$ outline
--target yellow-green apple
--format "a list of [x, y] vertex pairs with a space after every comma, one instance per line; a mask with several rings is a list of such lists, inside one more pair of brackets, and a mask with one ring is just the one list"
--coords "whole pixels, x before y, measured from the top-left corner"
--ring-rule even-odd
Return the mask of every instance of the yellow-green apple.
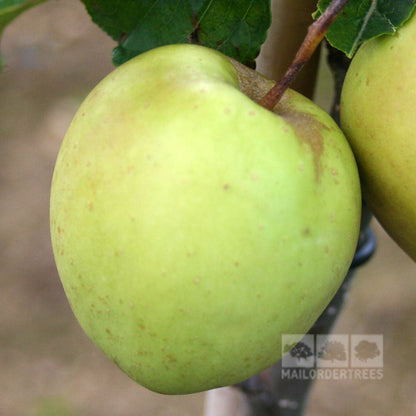
[[416, 48], [416, 14], [393, 36], [387, 35], [367, 41], [362, 45], [353, 59], [344, 83], [341, 102], [341, 124], [356, 156], [360, 172], [364, 198], [379, 221], [395, 241], [416, 261]]
[[116, 69], [91, 92], [79, 109], [67, 133], [58, 157], [53, 179], [51, 199], [51, 227], [53, 248], [60, 277], [75, 314], [87, 334], [112, 360], [137, 382], [156, 392], [179, 394], [201, 391], [242, 381], [278, 361], [281, 355], [281, 334], [286, 333], [304, 334], [310, 328], [337, 290], [348, 270], [356, 247], [360, 223], [361, 195], [357, 167], [348, 143], [334, 121], [312, 102], [293, 91], [288, 91], [273, 113], [254, 102], [272, 86], [269, 81], [211, 49], [193, 45], [170, 45], [144, 53]]

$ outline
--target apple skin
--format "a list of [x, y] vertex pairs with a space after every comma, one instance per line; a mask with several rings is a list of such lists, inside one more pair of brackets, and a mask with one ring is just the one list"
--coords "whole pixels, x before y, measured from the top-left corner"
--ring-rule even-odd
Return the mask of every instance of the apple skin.
[[416, 97], [416, 14], [393, 36], [384, 36], [368, 41], [361, 46], [352, 61], [344, 83], [341, 101], [341, 125], [350, 143], [356, 157], [359, 168], [362, 184], [363, 196], [378, 220], [390, 235], [412, 259], [416, 261], [416, 113], [415, 109]]
[[[169, 45], [144, 53], [114, 70], [89, 95], [79, 109], [68, 131], [57, 159], [51, 194], [51, 234], [56, 263], [65, 290], [74, 312], [86, 333], [115, 363], [137, 382], [154, 391], [169, 394], [185, 394], [232, 384], [247, 379], [278, 361], [281, 356], [281, 334], [306, 333], [331, 299], [344, 279], [353, 257], [359, 233], [361, 197], [357, 167], [347, 141], [333, 120], [312, 102], [293, 91], [288, 91], [277, 108], [278, 115], [261, 107], [239, 90], [239, 82], [245, 82], [228, 59], [217, 51], [194, 45]], [[249, 71], [248, 76], [262, 84], [262, 78]]]

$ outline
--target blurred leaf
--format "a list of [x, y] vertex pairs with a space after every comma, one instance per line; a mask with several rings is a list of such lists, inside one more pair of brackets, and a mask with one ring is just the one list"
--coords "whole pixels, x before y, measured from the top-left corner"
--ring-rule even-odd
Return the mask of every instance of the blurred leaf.
[[[344, 52], [351, 58], [361, 43], [366, 40], [385, 34], [394, 34], [401, 25], [411, 16], [416, 4], [416, 0], [350, 0], [347, 4], [344, 9], [328, 30], [326, 38], [331, 45]], [[318, 4], [318, 9], [314, 16], [315, 18], [319, 17], [331, 2], [331, 0], [320, 0]]]
[[[47, 0], [0, 0], [0, 39], [1, 41], [1, 36], [4, 29], [9, 23], [24, 11], [36, 5], [46, 1]], [[0, 55], [0, 71], [2, 68], [2, 61]]]
[[153, 48], [167, 44], [180, 43], [198, 43], [218, 50], [248, 65], [252, 66], [262, 44], [265, 40], [271, 20], [270, 0], [144, 0], [140, 1], [130, 0], [121, 1], [103, 0], [81, 0], [85, 5], [93, 21], [115, 40], [119, 42], [119, 46], [113, 51], [113, 63], [119, 65], [134, 56]]

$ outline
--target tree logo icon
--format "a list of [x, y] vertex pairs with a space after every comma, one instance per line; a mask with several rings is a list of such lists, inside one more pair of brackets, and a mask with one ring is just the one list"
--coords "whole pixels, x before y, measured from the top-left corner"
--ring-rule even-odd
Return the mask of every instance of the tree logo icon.
[[383, 336], [376, 334], [364, 334], [360, 335], [351, 335], [351, 361], [352, 367], [380, 368], [383, 367]]
[[367, 340], [362, 340], [355, 346], [354, 351], [355, 357], [359, 360], [363, 362], [367, 362], [367, 360], [376, 358], [376, 357], [380, 356], [381, 353], [378, 347], [376, 342], [371, 342]]
[[303, 335], [293, 334], [284, 334], [282, 337], [282, 354], [283, 352], [282, 365], [283, 368], [311, 368], [314, 366], [315, 358], [315, 349], [314, 336], [310, 334]]
[[295, 358], [299, 361], [303, 359], [305, 360], [312, 356], [313, 356], [313, 354], [312, 349], [308, 345], [301, 341], [302, 342], [300, 342], [293, 346], [287, 345], [285, 345], [285, 349], [288, 348], [290, 349], [290, 355], [294, 358]]
[[336, 361], [347, 361], [347, 352], [344, 344], [339, 341], [333, 340], [331, 341], [327, 341], [320, 349], [317, 354], [317, 357], [323, 360], [328, 360], [333, 363]]
[[334, 334], [330, 335], [317, 335], [317, 353], [316, 355], [318, 367], [331, 368], [348, 367], [349, 363], [349, 336], [341, 334]]

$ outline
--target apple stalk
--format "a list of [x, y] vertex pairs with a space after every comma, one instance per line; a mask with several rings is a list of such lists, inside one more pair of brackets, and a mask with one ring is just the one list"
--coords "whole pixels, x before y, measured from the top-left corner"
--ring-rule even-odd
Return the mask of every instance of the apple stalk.
[[[272, 22], [268, 30], [266, 40], [261, 47], [260, 53], [256, 60], [256, 70], [270, 80], [278, 80], [282, 78], [293, 59], [305, 37], [308, 28], [311, 23], [311, 16], [316, 9], [316, 0], [304, 0], [300, 4], [291, 0], [271, 0]], [[308, 98], [313, 99], [316, 86], [316, 81], [320, 57], [319, 51], [322, 46], [319, 46], [311, 58], [299, 74], [291, 86], [295, 90]]]
[[272, 110], [280, 100], [286, 90], [293, 82], [298, 74], [309, 60], [323, 39], [327, 31], [333, 22], [342, 10], [348, 1], [349, 0], [334, 0], [317, 20], [309, 26], [307, 34], [298, 51], [293, 61], [282, 78], [279, 80], [259, 102], [260, 105], [267, 109]]

